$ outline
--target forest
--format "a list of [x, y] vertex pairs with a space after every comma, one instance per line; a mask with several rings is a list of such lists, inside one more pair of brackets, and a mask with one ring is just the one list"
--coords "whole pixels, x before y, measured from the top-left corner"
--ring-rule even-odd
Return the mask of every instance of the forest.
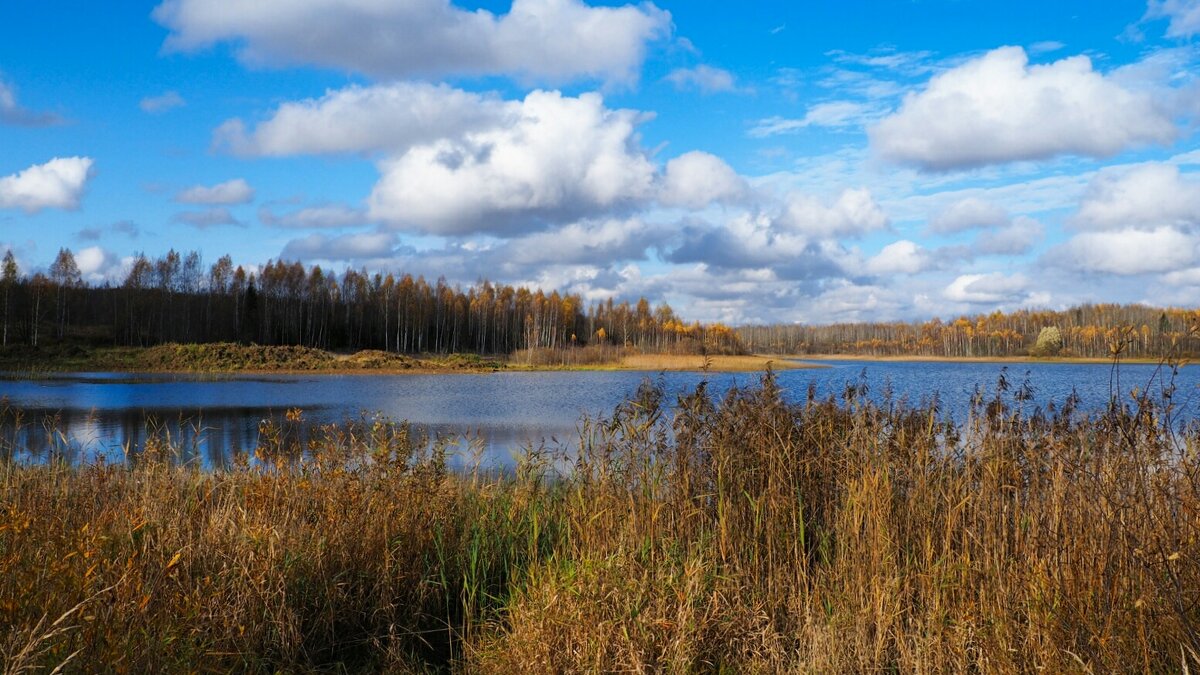
[[[764, 325], [740, 327], [737, 332], [746, 348], [752, 352], [779, 354], [842, 354], [871, 356], [976, 357], [1053, 356], [1095, 358], [1108, 358], [1116, 354], [1132, 358], [1156, 358], [1169, 353], [1192, 355], [1200, 353], [1195, 339], [1200, 312], [1192, 309], [1155, 308], [1142, 305], [1088, 304], [1061, 311], [1024, 309], [1007, 313], [996, 312], [944, 321], [940, 319], [907, 323], [843, 323], [827, 325]], [[1058, 337], [1038, 351], [1039, 339], [1047, 329]]]
[[588, 304], [579, 295], [494, 284], [484, 279], [465, 289], [440, 279], [432, 283], [421, 277], [348, 269], [339, 274], [297, 262], [271, 261], [253, 271], [234, 265], [228, 255], [205, 267], [199, 254], [170, 251], [158, 259], [137, 255], [120, 284], [86, 284], [71, 250], [63, 248], [46, 273], [23, 274], [10, 250], [0, 267], [0, 308], [3, 345], [38, 345], [69, 340], [96, 344], [139, 347], [168, 343], [231, 342], [312, 347], [329, 350], [377, 349], [401, 353], [454, 353], [507, 354], [524, 350], [556, 350], [590, 346], [625, 347], [649, 352], [738, 353], [742, 350], [735, 332], [725, 325], [682, 321], [666, 303], [653, 307], [644, 297], [635, 303], [607, 301]]
[[1155, 358], [1169, 352], [1192, 356], [1200, 352], [1194, 338], [1200, 319], [1199, 310], [1094, 303], [1065, 310], [1026, 309], [920, 322], [750, 325], [736, 328], [681, 319], [666, 303], [654, 306], [647, 300], [586, 302], [580, 295], [479, 281], [467, 288], [411, 275], [347, 269], [339, 273], [278, 259], [249, 270], [234, 264], [228, 254], [207, 267], [197, 252], [170, 251], [158, 259], [137, 255], [121, 283], [85, 283], [71, 250], [63, 248], [47, 271], [23, 274], [10, 250], [0, 268], [0, 344], [39, 346], [49, 341], [139, 347], [170, 343], [217, 343], [302, 346], [338, 351], [373, 349], [409, 354], [511, 354], [527, 350], [560, 351], [590, 347], [630, 349], [647, 353], [770, 354], [838, 354], [884, 357], [999, 357], [1034, 356]]

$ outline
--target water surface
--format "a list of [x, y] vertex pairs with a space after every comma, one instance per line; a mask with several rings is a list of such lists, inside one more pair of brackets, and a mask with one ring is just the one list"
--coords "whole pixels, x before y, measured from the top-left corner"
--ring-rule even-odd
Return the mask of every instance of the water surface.
[[[288, 409], [302, 409], [305, 421], [320, 423], [375, 417], [409, 421], [434, 436], [472, 435], [490, 464], [508, 465], [514, 451], [528, 445], [553, 444], [574, 440], [582, 415], [607, 414], [648, 378], [662, 383], [670, 399], [706, 380], [713, 394], [757, 383], [760, 373], [716, 373], [583, 371], [579, 372], [503, 372], [486, 374], [209, 376], [113, 373], [75, 373], [35, 379], [0, 378], [0, 400], [23, 413], [21, 426], [0, 425], [0, 451], [23, 461], [44, 461], [57, 455], [72, 461], [123, 460], [128, 452], [137, 452], [150, 434], [168, 438], [185, 450], [181, 460], [219, 467], [257, 446], [260, 421], [281, 418]], [[1122, 365], [1047, 363], [1032, 364], [838, 361], [818, 369], [779, 371], [778, 381], [788, 399], [803, 400], [811, 386], [819, 396], [840, 395], [848, 385], [865, 386], [874, 401], [886, 396], [916, 404], [937, 397], [943, 414], [962, 421], [976, 391], [994, 392], [1001, 375], [1016, 389], [1026, 383], [1034, 396], [1028, 407], [1062, 401], [1074, 391], [1085, 411], [1100, 411], [1108, 404], [1110, 393], [1149, 388], [1158, 397], [1171, 376], [1152, 364]], [[1174, 378], [1177, 421], [1200, 419], [1200, 367], [1182, 368]]]

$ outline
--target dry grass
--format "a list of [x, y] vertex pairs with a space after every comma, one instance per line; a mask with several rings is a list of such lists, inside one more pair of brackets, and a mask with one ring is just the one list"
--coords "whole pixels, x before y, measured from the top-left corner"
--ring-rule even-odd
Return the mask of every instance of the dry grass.
[[762, 372], [769, 369], [778, 370], [802, 368], [810, 368], [814, 366], [785, 358], [755, 355], [712, 355], [676, 354], [630, 354], [621, 358], [617, 367], [624, 370], [653, 371], [697, 371], [706, 370], [714, 372]]
[[1027, 414], [1020, 389], [980, 403], [968, 424], [941, 422], [935, 410], [871, 404], [852, 386], [841, 399], [786, 403], [769, 375], [761, 386], [713, 402], [702, 389], [668, 407], [649, 385], [607, 418], [586, 423], [567, 475], [548, 468], [566, 458], [532, 450], [512, 474], [449, 473], [441, 456], [399, 424], [307, 428], [299, 419], [264, 427], [257, 462], [216, 474], [174, 467], [155, 443], [127, 467], [0, 466], [0, 650], [9, 671], [60, 664], [88, 671], [407, 671], [444, 668], [481, 672], [690, 671], [761, 672], [1162, 672], [1197, 666], [1200, 641], [1200, 432], [1168, 433], [1169, 409], [1142, 397], [1134, 408], [1087, 419], [1065, 406], [1049, 414]]
[[172, 343], [148, 347], [86, 347], [78, 345], [56, 345], [44, 348], [17, 347], [0, 349], [0, 369], [19, 371], [77, 372], [85, 371], [223, 373], [304, 373], [341, 374], [490, 372], [506, 367], [501, 361], [472, 354], [427, 355], [415, 356], [377, 350], [365, 350], [349, 354], [341, 354], [311, 347], [248, 345], [233, 343], [176, 344]]

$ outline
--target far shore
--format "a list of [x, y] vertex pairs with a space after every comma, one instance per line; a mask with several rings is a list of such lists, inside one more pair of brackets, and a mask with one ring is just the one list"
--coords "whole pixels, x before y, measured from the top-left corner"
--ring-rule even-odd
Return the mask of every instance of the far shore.
[[564, 370], [577, 371], [590, 370], [655, 372], [668, 371], [699, 372], [703, 371], [718, 372], [762, 372], [768, 369], [775, 370], [810, 369], [824, 367], [819, 364], [805, 363], [802, 357], [767, 355], [716, 355], [637, 354], [622, 356], [618, 361], [586, 365], [540, 366], [524, 366], [518, 362], [510, 363], [508, 370]]
[[151, 347], [84, 347], [77, 345], [58, 345], [41, 349], [0, 350], [0, 369], [11, 376], [28, 377], [66, 373], [109, 372], [152, 374], [229, 375], [429, 375], [559, 371], [619, 371], [656, 372], [667, 371], [754, 372], [823, 367], [790, 357], [765, 355], [614, 354], [611, 360], [588, 363], [570, 363], [570, 353], [563, 363], [528, 363], [519, 355], [432, 354], [410, 355], [368, 350], [352, 353], [337, 353], [311, 348], [262, 346], [214, 343], [210, 344], [170, 344]]
[[[231, 375], [440, 375], [509, 372], [594, 371], [663, 372], [756, 372], [824, 368], [836, 362], [984, 363], [1009, 364], [1111, 364], [1111, 359], [1075, 357], [990, 356], [958, 357], [910, 355], [812, 354], [773, 355], [769, 354], [719, 355], [649, 353], [615, 353], [607, 360], [571, 363], [574, 353], [563, 352], [560, 359], [526, 361], [523, 355], [430, 354], [410, 355], [370, 350], [353, 353], [337, 353], [311, 348], [214, 343], [199, 345], [168, 344], [151, 347], [86, 347], [63, 345], [40, 349], [0, 350], [0, 370], [18, 378], [63, 373], [110, 372], [152, 374]], [[1161, 360], [1146, 358], [1121, 358], [1120, 363], [1157, 364]]]
[[[869, 355], [847, 354], [797, 354], [777, 357], [807, 361], [911, 362], [982, 363], [1034, 363], [1057, 364], [1112, 364], [1114, 359], [1109, 358], [1064, 356], [1060, 357], [1008, 356], [983, 356], [961, 357], [910, 355]], [[1157, 358], [1131, 358], [1121, 357], [1118, 363], [1143, 364], [1157, 364], [1163, 361]]]

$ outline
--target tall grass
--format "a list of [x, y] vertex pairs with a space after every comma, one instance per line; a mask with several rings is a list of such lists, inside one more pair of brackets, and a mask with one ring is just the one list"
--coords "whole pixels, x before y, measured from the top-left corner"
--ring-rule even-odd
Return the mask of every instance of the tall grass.
[[264, 427], [257, 459], [214, 474], [174, 466], [162, 447], [123, 467], [0, 464], [0, 653], [9, 672], [58, 666], [83, 670], [414, 671], [445, 669], [494, 672], [663, 671], [779, 672], [942, 671], [1156, 672], [1200, 665], [1200, 432], [1171, 428], [1169, 405], [1143, 395], [1102, 415], [1082, 416], [1070, 400], [1050, 411], [1031, 411], [1022, 390], [1003, 386], [961, 425], [943, 420], [936, 407], [871, 402], [858, 385], [839, 398], [787, 403], [770, 374], [761, 385], [714, 400], [703, 387], [672, 402], [650, 384], [606, 418], [582, 422], [578, 446], [566, 451], [529, 451], [512, 472], [449, 471], [443, 447], [427, 443], [402, 424], [351, 424], [299, 430], [299, 417]]

